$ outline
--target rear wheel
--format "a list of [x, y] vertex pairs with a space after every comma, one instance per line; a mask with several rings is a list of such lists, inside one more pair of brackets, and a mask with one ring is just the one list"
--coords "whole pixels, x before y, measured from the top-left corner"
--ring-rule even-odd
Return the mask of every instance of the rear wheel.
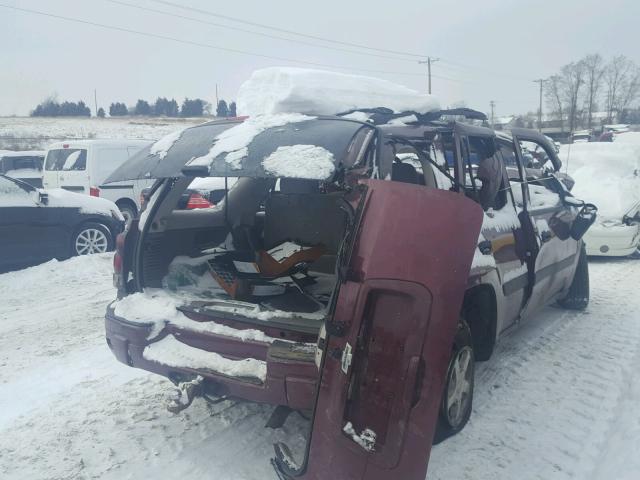
[[451, 356], [447, 371], [435, 436], [434, 443], [438, 443], [462, 430], [470, 418], [472, 407], [474, 384], [474, 365], [475, 361], [471, 333], [469, 327], [464, 319], [461, 319], [458, 325]]
[[137, 215], [137, 211], [136, 207], [127, 202], [121, 201], [116, 203], [125, 220], [125, 225], [129, 225], [131, 222]]
[[92, 222], [84, 223], [72, 236], [71, 249], [71, 255], [76, 256], [107, 252], [113, 249], [113, 238], [108, 228], [101, 224]]
[[585, 310], [589, 303], [590, 292], [589, 279], [588, 260], [584, 244], [583, 243], [579, 256], [578, 264], [573, 279], [566, 297], [557, 302], [563, 308], [575, 310]]

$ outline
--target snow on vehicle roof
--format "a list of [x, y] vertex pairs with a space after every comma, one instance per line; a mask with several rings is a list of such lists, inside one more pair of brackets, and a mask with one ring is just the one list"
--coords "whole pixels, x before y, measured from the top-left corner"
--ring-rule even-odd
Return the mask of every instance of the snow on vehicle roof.
[[271, 67], [254, 71], [251, 77], [240, 87], [237, 98], [238, 112], [242, 115], [254, 116], [261, 114], [290, 113], [301, 113], [311, 115], [333, 115], [354, 110], [382, 107], [386, 107], [397, 113], [412, 111], [424, 113], [440, 110], [439, 101], [433, 96], [378, 78], [319, 70], [290, 67]]
[[109, 200], [68, 191], [60, 188], [48, 189], [43, 190], [48, 196], [48, 206], [53, 207], [78, 207], [82, 213], [97, 214], [110, 216], [114, 216], [122, 221], [124, 220], [116, 204]]
[[274, 152], [262, 161], [264, 170], [276, 176], [281, 177], [301, 178], [319, 180], [323, 180], [331, 177], [335, 170], [334, 163], [334, 157], [332, 153], [322, 147], [311, 145], [294, 145], [290, 146], [281, 146]]
[[620, 220], [630, 209], [640, 201], [640, 144], [621, 143], [615, 142], [593, 142], [588, 143], [565, 145], [561, 146], [559, 154], [575, 183], [572, 193], [578, 198], [596, 205], [599, 209], [598, 214], [599, 218], [608, 218]]
[[0, 150], [0, 158], [17, 157], [27, 157], [40, 156], [44, 157], [46, 152], [37, 150], [29, 151], [16, 151]]
[[150, 146], [150, 153], [153, 154], [158, 155], [160, 159], [164, 159], [166, 156], [169, 150], [181, 136], [184, 129], [180, 129], [163, 137], [159, 140]]
[[224, 154], [224, 159], [231, 169], [238, 170], [242, 169], [242, 159], [248, 155], [248, 147], [255, 137], [259, 134], [270, 128], [279, 127], [292, 123], [298, 123], [316, 118], [298, 113], [278, 113], [280, 114], [260, 115], [250, 118], [243, 122], [223, 132], [216, 136], [208, 153], [192, 160], [186, 165], [191, 166], [210, 166], [215, 159]]
[[[310, 117], [300, 114], [259, 115], [242, 123], [237, 120], [211, 122], [186, 129], [167, 151], [165, 158], [161, 159], [158, 154], [151, 153], [149, 148], [144, 148], [112, 173], [105, 183], [144, 178], [163, 178], [187, 176], [202, 177], [275, 177], [274, 173], [264, 170], [263, 161], [282, 146], [302, 145], [322, 147], [331, 153], [336, 164], [344, 161], [354, 138], [363, 129], [374, 128], [361, 122], [337, 117]], [[287, 176], [295, 174], [291, 170]], [[305, 171], [297, 168], [296, 172]]]
[[123, 145], [140, 146], [142, 147], [151, 144], [152, 142], [148, 140], [132, 139], [86, 139], [84, 140], [72, 140], [54, 143], [48, 146], [47, 151], [55, 149], [61, 149], [65, 148], [64, 145], [68, 145], [66, 148], [86, 148], [90, 146], [106, 146]]

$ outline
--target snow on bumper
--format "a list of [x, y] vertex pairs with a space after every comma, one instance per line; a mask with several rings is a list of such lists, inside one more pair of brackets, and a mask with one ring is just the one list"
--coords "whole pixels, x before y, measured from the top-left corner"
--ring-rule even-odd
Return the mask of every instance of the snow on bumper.
[[[241, 330], [213, 322], [192, 320], [181, 314], [182, 321], [174, 322], [178, 317], [146, 323], [138, 319], [133, 320], [117, 315], [117, 311], [112, 304], [107, 310], [105, 317], [106, 341], [115, 357], [122, 363], [167, 377], [175, 383], [191, 380], [199, 375], [203, 377], [205, 391], [215, 395], [222, 395], [275, 405], [286, 405], [295, 409], [310, 409], [318, 371], [314, 361], [315, 348], [306, 343], [285, 342], [258, 332], [270, 341], [259, 341], [256, 334], [246, 334], [256, 330]], [[228, 336], [229, 332], [236, 332], [236, 336]]]
[[163, 339], [146, 346], [143, 352], [143, 357], [148, 360], [179, 368], [209, 371], [216, 374], [232, 377], [252, 379], [258, 379], [262, 384], [266, 380], [267, 368], [266, 362], [250, 358], [235, 360], [228, 359], [214, 352], [210, 352], [192, 347], [179, 341], [173, 335], [169, 335]]
[[621, 225], [607, 226], [599, 223], [592, 226], [587, 232], [584, 237], [587, 254], [593, 256], [626, 256], [632, 254], [638, 247], [640, 240], [640, 225]]

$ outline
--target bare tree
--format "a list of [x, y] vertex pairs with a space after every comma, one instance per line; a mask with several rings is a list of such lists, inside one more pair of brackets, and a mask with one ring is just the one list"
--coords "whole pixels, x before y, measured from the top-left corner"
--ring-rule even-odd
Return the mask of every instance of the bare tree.
[[561, 93], [562, 89], [562, 78], [558, 75], [554, 75], [545, 80], [544, 86], [546, 101], [550, 110], [558, 116], [560, 123], [562, 132], [564, 132], [564, 117], [563, 119], [564, 111]]
[[[623, 55], [620, 55], [615, 57], [609, 62], [605, 68], [606, 100], [606, 104], [608, 116], [608, 122], [613, 122], [613, 111], [621, 111], [621, 104], [625, 90], [625, 85], [629, 82], [629, 78], [634, 66], [632, 62]], [[633, 99], [628, 100], [632, 101]]]
[[640, 68], [637, 66], [632, 64], [631, 68], [629, 69], [628, 73], [621, 86], [618, 104], [619, 111], [622, 112], [630, 106], [632, 102], [636, 100], [640, 94]]
[[602, 83], [604, 72], [603, 64], [604, 64], [603, 58], [598, 54], [592, 54], [587, 56], [582, 60], [585, 70], [585, 85], [587, 89], [586, 95], [587, 125], [589, 129], [592, 127], [593, 113], [596, 106], [599, 91]]
[[585, 70], [584, 62], [580, 61], [571, 63], [561, 68], [562, 83], [562, 96], [565, 100], [569, 123], [569, 131], [573, 132], [577, 125], [578, 103], [582, 85], [584, 84]]

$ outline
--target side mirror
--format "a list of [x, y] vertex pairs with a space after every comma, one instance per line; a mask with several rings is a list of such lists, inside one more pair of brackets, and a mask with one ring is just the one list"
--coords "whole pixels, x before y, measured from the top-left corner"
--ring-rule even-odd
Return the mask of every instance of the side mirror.
[[47, 206], [49, 202], [48, 194], [43, 192], [38, 192], [38, 203], [40, 203], [42, 205]]

